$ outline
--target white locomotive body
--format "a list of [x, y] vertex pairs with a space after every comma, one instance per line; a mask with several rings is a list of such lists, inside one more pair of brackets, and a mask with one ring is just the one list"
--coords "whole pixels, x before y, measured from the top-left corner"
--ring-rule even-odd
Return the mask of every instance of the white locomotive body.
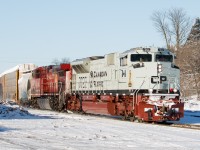
[[173, 53], [166, 49], [162, 48], [151, 47], [149, 48], [136, 48], [128, 50], [122, 53], [111, 53], [104, 56], [90, 57], [76, 60], [71, 63], [72, 69], [72, 95], [68, 101], [68, 108], [72, 110], [82, 110], [85, 112], [103, 114], [119, 115], [132, 120], [138, 118], [139, 120], [152, 121], [179, 120], [183, 115], [183, 104], [180, 100], [180, 91], [179, 87], [180, 77], [180, 71], [178, 67], [174, 65], [174, 61], [175, 57]]
[[73, 73], [72, 88], [73, 93], [85, 93], [108, 94], [132, 94], [136, 89], [140, 93], [144, 93], [148, 92], [152, 90], [158, 93], [168, 93], [172, 90], [178, 93], [179, 89], [179, 80], [180, 73], [179, 68], [174, 65], [174, 54], [167, 49], [153, 48], [137, 48], [126, 51], [123, 53], [114, 53], [108, 54], [103, 57], [90, 57], [72, 62]]

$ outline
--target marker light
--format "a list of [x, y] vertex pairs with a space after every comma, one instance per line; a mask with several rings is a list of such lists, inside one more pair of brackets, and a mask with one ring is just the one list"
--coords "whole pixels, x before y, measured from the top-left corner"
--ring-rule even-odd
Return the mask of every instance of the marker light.
[[171, 94], [173, 92], [173, 88], [171, 88], [169, 90]]

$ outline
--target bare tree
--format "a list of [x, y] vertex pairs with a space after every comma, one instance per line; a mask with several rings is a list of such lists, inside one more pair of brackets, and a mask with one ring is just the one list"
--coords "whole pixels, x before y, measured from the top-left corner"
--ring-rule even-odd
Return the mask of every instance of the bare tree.
[[55, 65], [59, 65], [60, 63], [60, 62], [56, 57], [51, 63]]
[[155, 28], [156, 26], [157, 31], [161, 33], [162, 37], [163, 36], [166, 43], [167, 48], [170, 49], [171, 41], [171, 32], [169, 30], [169, 26], [167, 22], [166, 23], [167, 16], [166, 12], [163, 12], [155, 11], [152, 16], [151, 19], [153, 20], [154, 24]]
[[155, 11], [152, 16], [151, 18], [153, 22], [155, 27], [156, 27], [157, 31], [161, 33], [165, 40], [167, 48], [175, 47], [175, 49], [179, 49], [185, 42], [187, 38], [189, 32], [191, 28], [191, 19], [187, 16], [185, 11], [183, 9], [179, 8], [173, 8], [167, 11]]
[[169, 10], [168, 17], [171, 23], [171, 34], [173, 35], [175, 43], [174, 43], [177, 49], [179, 49], [181, 45], [183, 45], [185, 42], [188, 36], [188, 34], [191, 28], [191, 21], [190, 17], [187, 16], [185, 11], [183, 9], [179, 8], [180, 9], [176, 8], [172, 8], [174, 9]]
[[[194, 44], [187, 45], [181, 49], [182, 63], [180, 63], [181, 70], [182, 76], [182, 87], [185, 88], [186, 91], [191, 90], [195, 90], [199, 99], [200, 99], [200, 42], [196, 42], [198, 43], [192, 43]], [[186, 86], [187, 84], [187, 88]]]
[[58, 65], [64, 63], [70, 63], [70, 59], [68, 58], [63, 58], [60, 60], [59, 61], [56, 57], [52, 62], [52, 64]]
[[61, 63], [70, 63], [70, 59], [68, 58], [62, 58], [61, 61]]

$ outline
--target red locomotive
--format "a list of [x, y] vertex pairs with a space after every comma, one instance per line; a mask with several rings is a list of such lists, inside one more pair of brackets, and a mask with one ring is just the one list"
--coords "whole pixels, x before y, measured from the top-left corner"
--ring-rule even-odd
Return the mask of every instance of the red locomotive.
[[71, 71], [71, 67], [70, 64], [63, 64], [59, 65], [54, 65], [39, 67], [32, 71], [32, 78], [30, 79], [31, 87], [31, 105], [35, 107], [39, 105], [40, 109], [48, 109], [59, 110], [63, 109], [65, 102], [66, 89], [71, 87], [67, 87], [66, 80], [66, 76], [68, 76], [70, 80], [71, 76], [71, 73], [67, 75], [67, 71]]

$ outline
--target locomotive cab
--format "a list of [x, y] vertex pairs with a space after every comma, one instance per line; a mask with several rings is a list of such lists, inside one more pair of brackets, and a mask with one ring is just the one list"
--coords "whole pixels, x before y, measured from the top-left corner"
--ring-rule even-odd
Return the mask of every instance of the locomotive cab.
[[177, 93], [179, 92], [179, 85], [180, 79], [179, 77], [180, 71], [178, 67], [174, 65], [174, 54], [169, 51], [169, 50], [161, 48], [137, 48], [135, 49], [131, 49], [130, 51], [126, 52], [127, 62], [125, 63], [122, 60], [125, 58], [123, 57], [120, 58], [120, 67], [125, 69], [124, 64], [128, 64], [127, 65], [126, 70], [133, 72], [133, 78], [132, 80], [136, 83], [130, 88], [134, 89], [146, 90], [149, 89], [153, 90], [153, 92], [170, 93], [174, 92]]
[[129, 58], [127, 64], [131, 63], [128, 65], [133, 67], [127, 67], [129, 74], [132, 75], [132, 78], [129, 78], [130, 87], [133, 92], [133, 96], [136, 102], [135, 113], [140, 119], [148, 121], [161, 120], [179, 120], [183, 115], [183, 103], [180, 102], [180, 71], [178, 67], [174, 65], [174, 59], [175, 57], [173, 53], [166, 49], [160, 48], [154, 48], [140, 48], [132, 49], [126, 53], [126, 57]]

